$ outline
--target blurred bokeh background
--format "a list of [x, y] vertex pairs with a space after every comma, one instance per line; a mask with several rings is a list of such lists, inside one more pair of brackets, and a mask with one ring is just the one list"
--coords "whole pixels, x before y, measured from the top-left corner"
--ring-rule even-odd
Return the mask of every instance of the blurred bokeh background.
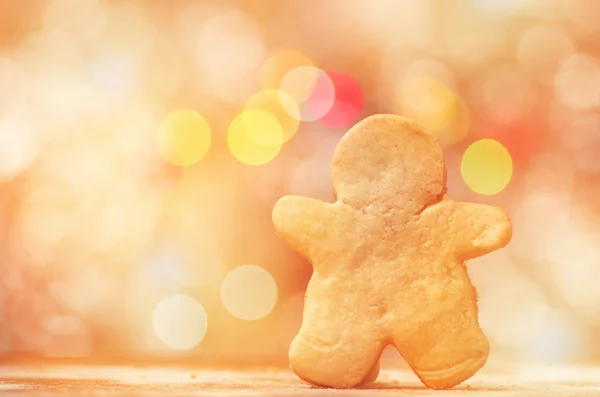
[[480, 297], [480, 322], [491, 342], [492, 358], [516, 361], [600, 361], [600, 34], [600, 2], [593, 0], [382, 0], [194, 1], [6, 0], [0, 2], [0, 360], [75, 358], [84, 361], [285, 364], [288, 345], [300, 325], [304, 290], [312, 268], [278, 239], [271, 224], [271, 208], [280, 195], [297, 194], [331, 200], [330, 160], [337, 141], [353, 123], [376, 112], [407, 115], [438, 136], [445, 148], [450, 194], [454, 199], [496, 204], [508, 210], [514, 222], [514, 238], [508, 248], [468, 264]]

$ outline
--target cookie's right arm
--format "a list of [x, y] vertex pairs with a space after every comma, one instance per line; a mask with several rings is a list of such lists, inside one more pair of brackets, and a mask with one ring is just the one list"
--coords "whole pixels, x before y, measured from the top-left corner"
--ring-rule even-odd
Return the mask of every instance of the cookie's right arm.
[[512, 234], [512, 224], [506, 212], [499, 208], [488, 205], [463, 202], [456, 202], [449, 200], [445, 200], [427, 208], [421, 215], [423, 225], [429, 228], [433, 227], [446, 231], [440, 235], [442, 241], [447, 241], [449, 249], [459, 256], [462, 261], [478, 257], [504, 247], [510, 241]]
[[331, 204], [315, 199], [299, 196], [283, 196], [276, 204], [273, 210], [272, 217], [273, 223], [281, 238], [285, 241], [296, 251], [308, 259], [314, 258], [314, 249], [319, 248], [326, 247], [327, 243], [327, 238], [334, 224], [335, 213], [331, 207]]
[[466, 260], [478, 257], [503, 247], [510, 241], [512, 234], [512, 224], [506, 212], [499, 208], [488, 205], [463, 202], [451, 202], [451, 217], [450, 228], [453, 244], [453, 248], [462, 259]]

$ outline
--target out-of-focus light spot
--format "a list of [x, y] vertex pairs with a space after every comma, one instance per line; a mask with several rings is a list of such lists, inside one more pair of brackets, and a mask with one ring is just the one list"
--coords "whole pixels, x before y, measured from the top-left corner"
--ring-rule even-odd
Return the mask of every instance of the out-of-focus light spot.
[[0, 181], [10, 179], [21, 172], [28, 167], [37, 156], [40, 149], [37, 135], [33, 128], [28, 122], [17, 117], [9, 114], [5, 117], [0, 119]]
[[178, 166], [189, 166], [194, 164], [201, 160], [207, 153], [211, 144], [211, 132], [210, 127], [206, 120], [199, 114], [192, 110], [183, 109], [170, 113], [161, 124], [157, 136], [157, 142], [159, 153], [168, 161]]
[[[246, 102], [245, 111], [256, 110], [260, 110], [268, 113], [274, 116], [281, 126], [282, 136], [283, 142], [286, 142], [292, 138], [298, 130], [300, 115], [300, 110], [291, 96], [284, 92], [273, 89], [261, 91], [255, 94]], [[274, 139], [279, 139], [275, 135]]]
[[555, 86], [557, 98], [564, 104], [569, 107], [575, 109], [583, 109], [585, 110], [600, 107], [600, 63], [597, 59], [585, 54], [576, 54], [569, 57], [561, 66], [555, 78]]
[[283, 142], [283, 134], [282, 127], [276, 117], [266, 111], [253, 109], [254, 110], [247, 110], [242, 113], [242, 118], [245, 130], [247, 131], [249, 137], [257, 143], [261, 145], [272, 146], [281, 146]]
[[476, 193], [484, 195], [493, 195], [499, 193], [507, 186], [511, 179], [512, 175], [512, 160], [510, 155], [506, 148], [500, 143], [491, 139], [482, 139], [471, 144], [467, 149], [463, 155], [461, 165], [461, 173], [467, 186]]
[[152, 314], [152, 321], [154, 330], [158, 338], [167, 346], [179, 350], [188, 350], [197, 346], [203, 339], [206, 333], [207, 327], [207, 316], [205, 310], [201, 304], [193, 298], [187, 295], [181, 294], [174, 294], [160, 301], [155, 308]]
[[439, 81], [430, 78], [416, 77], [403, 82], [400, 89], [400, 113], [412, 119], [419, 124], [427, 131], [435, 134], [442, 145], [447, 146], [459, 142], [466, 135], [470, 122], [469, 112], [464, 102], [447, 87]]
[[203, 89], [208, 89], [220, 99], [231, 102], [236, 102], [242, 98], [247, 97], [255, 89], [257, 84], [255, 75], [258, 71], [265, 52], [265, 45], [260, 26], [252, 17], [237, 9], [230, 7], [219, 10], [213, 17], [203, 22], [199, 31], [198, 28], [198, 21], [193, 21], [193, 29], [185, 39], [191, 41], [189, 47], [196, 55], [197, 60], [202, 72], [201, 79]]
[[[283, 135], [281, 131], [281, 127], [275, 117], [266, 112], [258, 110], [252, 110], [253, 115], [247, 118], [244, 111], [234, 119], [229, 126], [227, 138], [229, 148], [234, 157], [244, 164], [251, 165], [260, 165], [268, 163], [276, 157], [281, 148], [281, 142], [283, 142]], [[268, 142], [275, 142], [279, 141], [279, 145], [264, 145], [256, 141], [253, 137]], [[248, 130], [259, 128], [265, 125], [269, 131], [261, 130]], [[279, 135], [275, 134], [279, 130]]]
[[492, 121], [508, 123], [521, 119], [532, 109], [534, 102], [534, 96], [535, 92], [530, 82], [516, 70], [508, 68], [501, 68], [491, 72], [487, 75], [479, 88], [479, 99], [483, 102], [485, 113]]
[[277, 286], [274, 279], [267, 271], [260, 267], [252, 265], [243, 265], [232, 270], [225, 278], [222, 284], [221, 291], [221, 296], [224, 306], [233, 316], [243, 320], [257, 320], [269, 314], [275, 305], [277, 298]]
[[260, 72], [260, 77], [261, 87], [264, 89], [279, 87], [284, 76], [291, 70], [303, 66], [314, 66], [313, 63], [309, 57], [302, 53], [294, 50], [284, 50], [271, 54], [269, 57], [264, 63]]
[[[168, 347], [158, 335], [154, 322], [153, 315], [158, 303], [164, 299], [179, 294], [181, 287], [165, 278], [163, 274], [154, 271], [147, 266], [140, 266], [132, 272], [127, 287], [121, 293], [121, 299], [117, 301], [123, 308], [122, 313], [128, 313], [127, 317], [122, 319], [123, 323], [128, 325], [126, 332], [131, 336], [131, 342], [141, 349], [151, 348], [164, 351]], [[167, 323], [170, 319], [164, 313], [168, 310], [168, 305], [162, 309], [163, 314], [157, 319], [163, 322], [161, 328], [169, 340], [177, 338], [177, 330], [170, 330]], [[206, 323], [203, 328], [207, 328]], [[178, 319], [181, 321], [181, 315]]]
[[363, 109], [364, 103], [364, 98], [362, 90], [358, 82], [351, 77], [345, 74], [337, 72], [330, 72], [328, 74], [332, 81], [335, 89], [335, 99], [331, 108], [326, 115], [322, 117], [320, 121], [329, 126], [334, 127], [341, 127], [346, 126], [354, 122]]
[[[302, 66], [289, 71], [283, 78], [280, 85], [280, 90], [291, 96], [299, 108], [301, 121], [313, 121], [321, 118], [330, 110], [333, 105], [335, 98], [335, 87], [330, 77], [323, 71], [315, 67]], [[281, 104], [291, 117], [295, 117], [294, 109], [291, 110], [287, 108], [285, 102]]]
[[551, 83], [557, 69], [560, 64], [567, 56], [573, 52], [573, 45], [569, 37], [560, 29], [541, 26], [533, 26], [526, 31], [521, 38], [518, 45], [516, 54], [518, 62], [524, 72], [532, 79], [541, 83]]

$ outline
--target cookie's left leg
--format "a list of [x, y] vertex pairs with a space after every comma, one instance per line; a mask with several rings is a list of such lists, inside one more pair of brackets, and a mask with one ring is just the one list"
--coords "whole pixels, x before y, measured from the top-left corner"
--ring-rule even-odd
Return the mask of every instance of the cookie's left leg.
[[337, 327], [337, 324], [332, 324], [328, 331], [328, 336], [332, 336], [331, 331], [337, 329], [342, 331], [332, 339], [322, 337], [317, 330], [304, 325], [291, 344], [289, 354], [290, 363], [295, 373], [301, 378], [310, 383], [320, 386], [339, 388], [351, 388], [367, 381], [376, 375], [377, 365], [382, 349], [382, 344], [376, 341], [368, 335], [362, 335], [345, 331], [353, 325], [349, 324], [345, 327]]

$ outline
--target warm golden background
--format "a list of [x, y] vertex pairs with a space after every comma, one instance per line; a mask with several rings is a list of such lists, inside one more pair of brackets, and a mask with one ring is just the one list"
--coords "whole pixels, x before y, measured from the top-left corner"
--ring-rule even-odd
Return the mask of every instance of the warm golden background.
[[600, 360], [600, 183], [600, 1], [486, 0], [427, 1], [417, 0], [180, 1], [0, 0], [0, 350], [4, 360], [47, 357], [124, 362], [285, 363], [287, 346], [299, 326], [303, 292], [312, 268], [277, 239], [269, 217], [275, 200], [284, 194], [300, 194], [330, 200], [329, 162], [337, 141], [354, 122], [373, 113], [398, 113], [412, 118], [439, 136], [446, 149], [450, 193], [455, 199], [490, 203], [507, 208], [514, 221], [514, 239], [506, 249], [470, 263], [470, 272], [480, 295], [480, 318], [496, 359], [551, 362]]

